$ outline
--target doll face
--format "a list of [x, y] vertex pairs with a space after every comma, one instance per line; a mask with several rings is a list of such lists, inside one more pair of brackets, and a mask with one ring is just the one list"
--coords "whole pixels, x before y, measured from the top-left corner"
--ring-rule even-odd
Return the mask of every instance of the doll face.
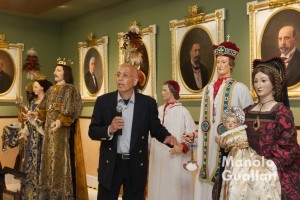
[[38, 83], [40, 82], [35, 81], [33, 84], [33, 90], [35, 95], [38, 95], [44, 92], [44, 88]]
[[231, 75], [231, 66], [229, 64], [229, 57], [225, 56], [218, 56], [217, 59], [217, 70], [218, 76], [219, 78], [223, 78], [230, 77]]
[[162, 96], [164, 101], [167, 102], [171, 102], [175, 100], [173, 94], [170, 90], [168, 86], [169, 85], [163, 85], [162, 90]]
[[257, 95], [258, 95], [260, 99], [272, 97], [273, 99], [272, 94], [273, 90], [273, 86], [270, 80], [269, 76], [261, 72], [258, 72], [254, 77], [253, 85]]
[[239, 123], [237, 117], [229, 116], [226, 118], [225, 125], [225, 126], [227, 130], [231, 130], [238, 127], [239, 125]]
[[54, 78], [56, 83], [59, 84], [63, 82], [64, 82], [64, 71], [62, 66], [56, 66], [54, 73]]

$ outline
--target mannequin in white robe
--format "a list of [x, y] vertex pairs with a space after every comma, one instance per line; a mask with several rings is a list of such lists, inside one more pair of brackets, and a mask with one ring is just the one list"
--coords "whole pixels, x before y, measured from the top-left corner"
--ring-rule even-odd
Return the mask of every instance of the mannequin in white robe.
[[[194, 188], [192, 174], [183, 168], [183, 164], [188, 162], [190, 160], [191, 156], [190, 152], [183, 153], [184, 149], [180, 149], [180, 152], [174, 153], [170, 153], [170, 148], [154, 139], [151, 139], [148, 185], [148, 200], [174, 200], [193, 199], [193, 192]], [[188, 110], [178, 102], [179, 94], [179, 86], [177, 82], [171, 80], [165, 82], [163, 86], [162, 93], [165, 103], [158, 108], [159, 112], [159, 118], [161, 119], [161, 123], [167, 128], [170, 133], [176, 137], [178, 141], [184, 141], [182, 137], [183, 133], [191, 133], [196, 131], [196, 125]]]

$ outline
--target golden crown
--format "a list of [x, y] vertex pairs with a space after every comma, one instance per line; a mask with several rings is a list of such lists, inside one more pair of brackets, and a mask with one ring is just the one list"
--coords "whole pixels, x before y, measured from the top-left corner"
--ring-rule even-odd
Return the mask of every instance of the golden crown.
[[55, 64], [59, 65], [63, 65], [71, 67], [73, 63], [70, 59], [68, 60], [64, 59], [66, 58], [60, 58], [60, 56], [57, 60], [57, 63]]

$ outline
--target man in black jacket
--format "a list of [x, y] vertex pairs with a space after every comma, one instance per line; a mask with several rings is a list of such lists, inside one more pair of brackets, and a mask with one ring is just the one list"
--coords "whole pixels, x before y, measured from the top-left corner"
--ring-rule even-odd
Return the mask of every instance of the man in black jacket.
[[287, 86], [289, 87], [294, 85], [300, 82], [300, 52], [296, 47], [296, 45], [297, 37], [295, 28], [292, 26], [285, 26], [280, 29], [280, 30], [278, 34], [278, 41], [279, 49], [281, 53], [280, 57], [283, 59], [287, 68]]
[[[105, 94], [97, 98], [88, 132], [90, 139], [101, 141], [100, 156], [98, 172], [98, 200], [117, 200], [121, 185], [123, 185], [123, 200], [144, 200], [144, 194], [147, 180], [148, 168], [148, 132], [159, 141], [171, 146], [178, 145], [177, 139], [173, 136], [162, 126], [158, 117], [158, 111], [156, 101], [150, 97], [136, 92], [134, 88], [138, 82], [138, 72], [137, 68], [128, 64], [122, 64], [119, 68], [116, 74], [117, 91]], [[116, 107], [121, 107], [122, 117], [116, 112]]]
[[89, 92], [89, 93], [93, 94], [97, 93], [99, 89], [98, 85], [98, 81], [95, 74], [96, 62], [96, 61], [95, 57], [91, 57], [89, 61], [89, 70], [85, 75], [85, 83], [87, 88]]
[[208, 82], [209, 78], [209, 76], [207, 68], [200, 62], [201, 60], [201, 47], [199, 43], [193, 43], [189, 51], [190, 58], [189, 61], [184, 64], [185, 65], [180, 66], [181, 70], [181, 74], [183, 79], [186, 86], [192, 90], [199, 90], [203, 88]]

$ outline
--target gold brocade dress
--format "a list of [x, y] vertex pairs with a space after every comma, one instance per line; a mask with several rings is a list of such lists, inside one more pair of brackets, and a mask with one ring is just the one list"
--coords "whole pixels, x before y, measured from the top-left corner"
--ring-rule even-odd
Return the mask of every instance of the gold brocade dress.
[[[45, 96], [45, 101], [41, 102], [39, 109], [39, 117], [41, 120], [45, 119], [44, 141], [43, 141], [41, 165], [39, 185], [39, 199], [44, 200], [48, 199], [55, 200], [62, 199], [66, 200], [70, 199], [74, 199], [72, 180], [70, 158], [69, 138], [70, 136], [70, 126], [75, 119], [79, 117], [82, 110], [82, 103], [80, 94], [76, 87], [70, 84], [66, 84], [62, 85], [55, 85], [48, 90]], [[55, 132], [51, 132], [51, 124], [58, 119], [62, 122], [62, 126]]]
[[226, 159], [225, 168], [222, 174], [222, 185], [220, 199], [225, 200], [250, 200], [254, 199], [267, 200], [281, 200], [281, 187], [276, 166], [272, 160], [268, 160], [258, 155], [248, 144], [247, 135], [245, 129], [247, 126], [244, 125], [232, 130], [228, 131], [221, 135], [221, 143], [226, 145], [226, 151], [229, 153]]

